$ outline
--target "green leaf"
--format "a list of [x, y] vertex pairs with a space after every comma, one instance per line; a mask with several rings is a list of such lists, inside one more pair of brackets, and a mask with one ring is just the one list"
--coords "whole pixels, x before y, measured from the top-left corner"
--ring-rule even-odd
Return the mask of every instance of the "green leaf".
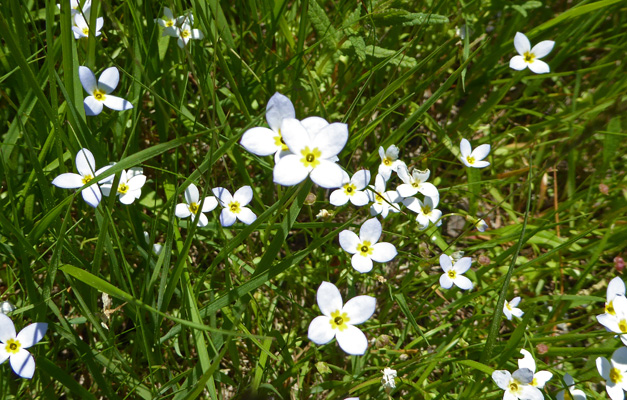
[[378, 25], [390, 26], [395, 25], [407, 26], [422, 25], [428, 25], [448, 23], [449, 19], [445, 16], [436, 14], [420, 13], [414, 13], [399, 9], [388, 9], [382, 12], [376, 12], [369, 15], [375, 22]]

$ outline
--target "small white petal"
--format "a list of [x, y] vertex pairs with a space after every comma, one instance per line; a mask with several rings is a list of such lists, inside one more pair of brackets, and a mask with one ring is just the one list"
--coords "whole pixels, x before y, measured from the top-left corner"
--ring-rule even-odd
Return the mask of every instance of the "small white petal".
[[531, 50], [531, 46], [530, 42], [527, 37], [523, 33], [519, 32], [517, 32], [514, 39], [514, 45], [517, 51], [520, 55], [523, 55]]
[[440, 265], [442, 268], [444, 272], [448, 272], [452, 267], [452, 262], [451, 257], [445, 254], [441, 254], [439, 258]]
[[91, 70], [87, 67], [83, 66], [78, 66], [79, 79], [85, 91], [92, 94], [97, 87], [97, 82], [95, 76]]
[[55, 178], [51, 183], [59, 188], [68, 189], [78, 188], [84, 185], [82, 181], [83, 177], [81, 175], [73, 173], [63, 173]]
[[281, 128], [281, 123], [283, 119], [291, 118], [295, 118], [295, 110], [293, 105], [289, 98], [277, 91], [269, 100], [266, 107], [266, 119], [271, 129], [276, 132]]
[[[6, 344], [8, 340], [16, 338], [16, 331], [13, 323], [11, 319], [6, 315], [0, 312], [0, 342]], [[1, 348], [5, 346], [0, 346]]]
[[191, 183], [185, 190], [184, 196], [187, 203], [187, 204], [198, 203], [200, 198], [198, 189], [195, 184]]
[[612, 301], [615, 297], [620, 295], [625, 296], [625, 285], [621, 277], [615, 277], [609, 282], [607, 289], [607, 302]]
[[466, 158], [467, 157], [471, 154], [472, 150], [470, 143], [467, 139], [463, 138], [461, 141], [460, 146], [460, 151], [462, 158]]
[[489, 155], [489, 154], [491, 147], [489, 144], [482, 144], [476, 148], [472, 151], [471, 156], [475, 158], [475, 160], [482, 160]]
[[477, 168], [484, 168], [490, 165], [490, 163], [486, 161], [475, 161], [475, 162], [472, 166], [472, 167]]
[[292, 153], [301, 156], [301, 152], [305, 147], [309, 147], [311, 151], [316, 146], [311, 143], [306, 128], [296, 119], [290, 118], [286, 118], [282, 120], [280, 131], [284, 141]]
[[303, 165], [300, 161], [300, 157], [296, 155], [291, 154], [283, 157], [280, 160], [275, 166], [273, 172], [273, 179], [275, 183], [285, 186], [293, 186], [303, 181], [309, 174], [310, 170]]
[[42, 339], [46, 332], [48, 328], [48, 323], [31, 323], [19, 332], [16, 339], [18, 340], [24, 349], [29, 348], [37, 343]]
[[222, 207], [226, 207], [233, 201], [233, 197], [228, 189], [221, 187], [216, 187], [212, 189], [213, 194], [214, 194]]
[[611, 385], [609, 381], [607, 382], [606, 383], [606, 390], [608, 394], [612, 400], [624, 400], [624, 392], [620, 385]]
[[315, 343], [319, 345], [325, 344], [331, 341], [335, 336], [336, 331], [332, 329], [329, 317], [325, 316], [319, 316], [313, 319], [309, 325], [308, 332], [308, 338]]
[[547, 41], [542, 41], [537, 44], [531, 49], [531, 53], [533, 53], [534, 54], [536, 58], [542, 58], [547, 55], [551, 52], [555, 44], [555, 42], [554, 41], [546, 40]]
[[361, 190], [365, 189], [368, 185], [370, 181], [371, 177], [370, 171], [366, 170], [360, 170], [356, 172], [355, 173], [351, 179], [351, 184], [352, 182], [355, 186], [357, 190]]
[[441, 287], [445, 289], [449, 289], [452, 287], [453, 283], [453, 282], [450, 278], [447, 273], [440, 275], [440, 280], [439, 280]]
[[270, 129], [262, 127], [255, 127], [246, 131], [241, 138], [240, 143], [247, 151], [256, 155], [263, 156], [274, 154], [282, 148], [275, 144], [275, 138], [278, 134]]
[[537, 388], [533, 386], [526, 385], [522, 385], [521, 388], [521, 392], [519, 396], [521, 400], [544, 400], [544, 396], [542, 392]]
[[359, 236], [361, 241], [368, 241], [372, 244], [376, 243], [379, 239], [381, 235], [382, 231], [382, 225], [375, 217], [364, 222], [360, 228], [360, 234]]
[[221, 213], [220, 216], [220, 222], [223, 227], [228, 227], [234, 224], [235, 223], [237, 218], [235, 214], [231, 212], [229, 208], [223, 208]]
[[418, 191], [422, 194], [429, 197], [438, 197], [439, 199], [439, 193], [436, 187], [432, 184], [428, 182], [423, 182], [418, 186]]
[[15, 373], [21, 377], [26, 379], [30, 379], [33, 377], [35, 369], [35, 363], [34, 359], [30, 353], [27, 350], [21, 349], [16, 353], [18, 354], [13, 354], [10, 358], [10, 362], [11, 366]]
[[492, 374], [492, 379], [494, 380], [498, 387], [504, 390], [508, 391], [509, 387], [508, 386], [511, 379], [511, 375], [509, 371], [503, 370], [495, 370]]
[[115, 96], [109, 95], [105, 96], [104, 104], [111, 109], [118, 111], [122, 111], [132, 109], [133, 105], [128, 101], [122, 98]]
[[343, 303], [341, 295], [339, 291], [335, 285], [329, 282], [323, 281], [319, 287], [317, 291], [317, 303], [323, 315], [330, 317], [333, 312], [341, 310]]
[[98, 88], [103, 91], [107, 94], [111, 93], [117, 86], [119, 82], [119, 70], [114, 66], [103, 71], [98, 81]]
[[373, 267], [373, 261], [368, 257], [363, 256], [359, 253], [355, 253], [351, 259], [351, 263], [354, 269], [361, 273], [366, 273], [371, 271]]
[[345, 230], [339, 233], [339, 241], [342, 249], [351, 254], [355, 254], [357, 251], [357, 247], [361, 242], [359, 237], [353, 232], [348, 230]]
[[233, 197], [234, 200], [240, 203], [240, 206], [245, 206], [249, 204], [253, 197], [253, 192], [251, 187], [247, 185], [246, 185], [237, 190], [234, 194]]
[[543, 61], [537, 59], [530, 63], [529, 65], [529, 69], [533, 72], [537, 74], [549, 73], [550, 72], [550, 68], [548, 64]]
[[457, 261], [453, 267], [453, 268], [458, 274], [462, 274], [466, 272], [471, 266], [472, 260], [470, 257], [463, 257]]
[[512, 57], [510, 61], [510, 68], [511, 68], [515, 70], [523, 70], [527, 67], [527, 63], [525, 61], [523, 56], [517, 55], [513, 57]]
[[348, 316], [350, 325], [358, 325], [366, 321], [374, 314], [376, 307], [376, 298], [365, 295], [357, 296], [347, 301], [342, 310]]
[[336, 206], [340, 206], [346, 204], [349, 200], [349, 196], [345, 194], [344, 190], [345, 189], [341, 188], [332, 192], [329, 198], [329, 202], [333, 205]]
[[517, 364], [518, 362], [519, 369], [525, 368], [530, 370], [535, 373], [536, 368], [536, 364], [534, 359], [530, 352], [524, 349], [521, 349], [520, 352], [523, 356], [523, 358], [518, 360]]
[[189, 209], [188, 204], [182, 203], [180, 203], [176, 205], [175, 211], [175, 215], [179, 218], [185, 218], [190, 217], [191, 213]]
[[102, 196], [99, 187], [96, 185], [92, 185], [80, 191], [85, 202], [92, 207], [95, 208], [99, 205]]
[[310, 176], [311, 180], [319, 186], [328, 189], [342, 187], [342, 173], [343, 171], [340, 166], [333, 162], [325, 160], [320, 160], [320, 164], [312, 170]]
[[204, 198], [204, 200], [201, 212], [204, 213], [210, 212], [216, 208], [218, 204], [218, 200], [213, 196], [208, 196]]
[[314, 139], [319, 132], [325, 127], [329, 125], [327, 121], [321, 117], [313, 116], [314, 117], [309, 117], [302, 120], [301, 123], [306, 130], [308, 134], [309, 138]]
[[332, 123], [320, 130], [315, 137], [315, 146], [317, 146], [321, 152], [321, 158], [327, 159], [340, 153], [345, 146], [348, 139], [348, 125], [341, 123]]
[[540, 389], [544, 388], [545, 384], [551, 379], [553, 375], [551, 372], [547, 371], [540, 371], [535, 374], [534, 375], [535, 386]]
[[358, 328], [348, 324], [346, 330], [336, 332], [336, 338], [339, 345], [342, 350], [349, 354], [354, 355], [362, 355], [366, 352], [368, 345], [367, 339], [363, 332]]
[[102, 112], [103, 108], [103, 102], [102, 102], [98, 100], [93, 96], [89, 96], [84, 99], [84, 109], [87, 116], [94, 116], [98, 115]]
[[242, 222], [248, 225], [252, 224], [257, 218], [257, 217], [250, 209], [246, 207], [242, 207], [237, 215], [237, 218]]
[[517, 296], [518, 297], [515, 297], [509, 302], [510, 306], [515, 307], [517, 307], [521, 300], [521, 297]]
[[[200, 213], [197, 225], [199, 227], [204, 227], [208, 225], [208, 219], [206, 215], [202, 213]], [[192, 220], [196, 217], [195, 216], [191, 218], [193, 219]]]
[[358, 207], [364, 206], [364, 205], [368, 204], [369, 201], [368, 196], [365, 192], [354, 192], [353, 196], [349, 197], [352, 204]]
[[471, 280], [465, 276], [458, 274], [453, 282], [456, 286], [463, 290], [469, 290], [473, 288], [473, 284]]
[[200, 30], [196, 29], [192, 29], [191, 32], [191, 38], [197, 40], [202, 39], [204, 38], [204, 34]]
[[407, 198], [416, 195], [418, 192], [418, 188], [417, 188], [410, 184], [406, 183], [405, 183], [403, 184], [402, 184], [397, 187], [397, 191], [400, 196], [404, 198]]
[[397, 250], [393, 244], [385, 242], [377, 243], [373, 246], [373, 252], [371, 256], [370, 256], [372, 260], [378, 262], [383, 263], [391, 261], [397, 254]]

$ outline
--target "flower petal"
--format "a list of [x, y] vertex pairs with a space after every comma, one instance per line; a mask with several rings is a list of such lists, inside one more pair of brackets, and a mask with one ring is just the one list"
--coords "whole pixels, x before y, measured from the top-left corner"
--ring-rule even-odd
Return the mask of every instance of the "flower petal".
[[122, 98], [115, 96], [109, 95], [105, 95], [104, 105], [105, 105], [111, 109], [118, 111], [122, 111], [132, 109], [133, 105], [128, 101]]
[[[208, 225], [208, 219], [206, 215], [202, 213], [199, 213], [199, 218], [197, 224], [198, 227], [204, 227]], [[195, 218], [194, 216], [192, 219]]]
[[515, 297], [509, 302], [510, 306], [515, 307], [517, 307], [521, 300], [521, 298], [522, 297], [518, 296], [516, 297]]
[[0, 364], [4, 363], [11, 355], [11, 353], [8, 353], [5, 348], [5, 346], [0, 346]]
[[191, 213], [189, 209], [188, 204], [184, 203], [180, 203], [176, 205], [175, 211], [175, 215], [179, 218], [185, 218], [190, 217]]
[[295, 110], [293, 105], [289, 98], [277, 91], [269, 100], [266, 107], [266, 119], [270, 128], [277, 133], [281, 127], [282, 120], [289, 118], [295, 119]]
[[353, 355], [362, 355], [366, 352], [368, 345], [367, 339], [364, 333], [360, 329], [356, 327], [351, 325], [347, 325], [347, 328], [342, 331], [336, 331], [336, 337], [337, 341], [341, 349], [347, 353]]
[[458, 274], [457, 275], [453, 282], [456, 286], [463, 290], [469, 290], [473, 288], [473, 284], [471, 280], [465, 276]]
[[348, 137], [348, 125], [341, 123], [332, 123], [320, 130], [315, 137], [315, 145], [321, 152], [321, 158], [328, 159], [340, 153], [346, 144]]
[[236, 218], [236, 214], [232, 213], [229, 208], [223, 208], [221, 213], [220, 216], [220, 222], [223, 227], [228, 227], [232, 225], [236, 222], [237, 216]]
[[85, 202], [92, 207], [95, 208], [99, 205], [102, 195], [100, 190], [98, 186], [94, 184], [82, 190], [81, 194]]
[[607, 289], [607, 302], [612, 301], [615, 297], [620, 295], [625, 296], [625, 285], [621, 277], [614, 277], [609, 283]]
[[35, 362], [33, 357], [28, 351], [24, 349], [20, 349], [17, 354], [13, 354], [10, 358], [10, 363], [12, 368], [16, 374], [23, 378], [30, 379], [33, 377], [35, 369]]
[[527, 66], [528, 65], [525, 61], [523, 56], [517, 55], [513, 57], [512, 57], [509, 65], [512, 69], [520, 71], [520, 70], [524, 70]]
[[378, 242], [382, 232], [382, 225], [375, 217], [364, 222], [360, 228], [360, 234], [359, 236], [361, 241], [368, 241], [372, 244]]
[[147, 177], [144, 175], [137, 175], [128, 180], [127, 184], [129, 188], [129, 191], [134, 191], [139, 190], [142, 188], [146, 181]]
[[517, 51], [520, 55], [524, 55], [525, 52], [529, 52], [531, 48], [531, 46], [530, 42], [527, 37], [523, 33], [519, 32], [517, 32], [514, 39], [514, 45]]
[[351, 254], [355, 254], [357, 251], [357, 247], [361, 242], [359, 237], [353, 232], [348, 230], [345, 230], [339, 233], [339, 241], [341, 246], [343, 250]]
[[403, 184], [402, 184], [397, 187], [397, 191], [400, 196], [404, 198], [410, 197], [416, 195], [418, 192], [418, 188], [417, 188], [410, 184], [406, 183], [405, 183]]
[[450, 278], [447, 273], [445, 273], [441, 275], [439, 280], [441, 287], [445, 289], [449, 289], [452, 287], [453, 283], [453, 282]]
[[436, 187], [432, 184], [428, 182], [421, 182], [418, 188], [418, 191], [422, 194], [428, 197], [438, 197], [439, 199], [439, 193]]
[[461, 141], [460, 146], [460, 151], [462, 158], [465, 158], [471, 154], [472, 150], [470, 143], [467, 139], [463, 138]]
[[[460, 259], [454, 264], [453, 268], [458, 274], [462, 274], [466, 272], [471, 266], [472, 260], [470, 257], [464, 257]], [[535, 369], [532, 370], [535, 371]]]
[[486, 161], [475, 161], [475, 162], [472, 166], [472, 167], [477, 168], [484, 168], [490, 165], [490, 163]]
[[275, 142], [276, 133], [270, 129], [262, 127], [254, 127], [246, 131], [241, 138], [240, 143], [246, 150], [255, 155], [264, 156], [270, 155], [275, 153], [282, 148], [276, 145]]
[[119, 70], [114, 66], [103, 71], [98, 81], [98, 88], [103, 91], [107, 94], [111, 93], [117, 86], [119, 82]]
[[486, 157], [487, 157], [490, 151], [491, 147], [489, 144], [482, 144], [473, 150], [471, 156], [475, 158], [475, 160], [482, 160]]
[[533, 386], [527, 385], [521, 385], [520, 388], [520, 392], [519, 396], [521, 400], [544, 400], [544, 396], [542, 392], [537, 388]]
[[332, 329], [332, 326], [330, 322], [330, 318], [326, 316], [318, 316], [312, 320], [309, 326], [308, 331], [308, 338], [313, 342], [319, 345], [325, 344], [331, 341], [335, 336], [336, 331]]
[[547, 41], [542, 41], [537, 44], [531, 49], [531, 53], [533, 53], [534, 54], [536, 58], [542, 58], [547, 55], [551, 52], [555, 44], [555, 42], [554, 41], [546, 40]]
[[330, 124], [324, 119], [316, 116], [312, 116], [302, 120], [301, 123], [305, 128], [307, 130], [308, 134], [311, 139], [315, 138], [318, 132]]
[[0, 312], [0, 342], [7, 344], [7, 340], [16, 338], [16, 333], [14, 325], [11, 318]]
[[280, 160], [275, 166], [273, 172], [273, 179], [275, 183], [285, 186], [293, 186], [303, 181], [309, 174], [310, 170], [304, 166], [302, 162], [300, 162], [300, 156], [291, 154], [283, 157]]
[[624, 400], [624, 392], [621, 386], [616, 384], [612, 384], [609, 380], [606, 383], [606, 390], [608, 394], [612, 400]]
[[240, 203], [240, 206], [245, 206], [249, 204], [253, 197], [253, 192], [251, 186], [246, 185], [237, 190], [234, 194], [233, 197], [234, 200]]
[[627, 369], [627, 347], [621, 347], [615, 351], [614, 352], [611, 359], [614, 366], [619, 366], [620, 371], [626, 371]]
[[355, 173], [352, 177], [350, 181], [354, 184], [357, 190], [362, 190], [366, 188], [370, 182], [371, 178], [371, 176], [370, 171], [363, 169], [356, 172]]
[[329, 202], [333, 205], [336, 206], [340, 206], [346, 204], [349, 200], [349, 196], [345, 194], [344, 190], [345, 189], [341, 188], [332, 192], [329, 198]]
[[374, 314], [376, 307], [376, 298], [368, 295], [360, 295], [349, 300], [344, 306], [342, 310], [350, 320], [349, 323], [352, 325], [358, 325], [366, 321]]
[[398, 254], [396, 248], [393, 244], [385, 242], [377, 243], [373, 246], [373, 252], [371, 256], [370, 256], [373, 261], [383, 263], [391, 261], [394, 257]]
[[366, 205], [369, 201], [368, 196], [365, 192], [359, 191], [355, 191], [353, 195], [350, 198], [351, 203], [356, 206], [359, 207]]
[[198, 29], [192, 29], [191, 32], [191, 38], [197, 40], [203, 39], [204, 37], [204, 36], [203, 32]]
[[361, 273], [366, 273], [371, 271], [373, 267], [373, 261], [368, 257], [363, 256], [359, 253], [355, 253], [351, 259], [351, 263], [354, 269]]
[[300, 156], [301, 150], [308, 146], [311, 147], [312, 143], [311, 143], [306, 129], [297, 119], [291, 118], [284, 118], [280, 128], [281, 135], [285, 143], [292, 153]]
[[31, 323], [19, 332], [16, 339], [18, 340], [24, 349], [28, 348], [39, 342], [45, 334], [48, 328], [48, 323]]
[[204, 198], [203, 205], [201, 211], [202, 213], [206, 213], [211, 211], [215, 209], [216, 208], [218, 204], [218, 200], [213, 196], [207, 196]]
[[341, 187], [342, 185], [343, 170], [339, 165], [334, 162], [324, 160], [320, 160], [320, 164], [312, 170], [310, 176], [311, 180], [319, 186], [328, 189]]
[[543, 61], [537, 59], [533, 62], [529, 64], [529, 69], [533, 72], [537, 74], [549, 73], [550, 72], [550, 68], [548, 64]]
[[227, 207], [229, 203], [233, 202], [233, 197], [228, 189], [221, 187], [216, 187], [211, 190], [219, 202], [222, 207]]
[[545, 384], [551, 379], [553, 375], [551, 372], [547, 371], [540, 371], [535, 374], [534, 375], [535, 386], [540, 389], [544, 388]]
[[317, 303], [322, 314], [328, 317], [330, 317], [333, 312], [341, 310], [343, 305], [343, 301], [341, 295], [339, 291], [335, 285], [329, 282], [323, 281], [319, 287], [317, 291]]
[[502, 390], [508, 391], [509, 387], [508, 386], [511, 379], [511, 375], [509, 371], [503, 370], [495, 370], [492, 374], [492, 378], [499, 388], [504, 389]]
[[73, 173], [63, 173], [55, 178], [52, 182], [52, 184], [59, 188], [68, 189], [78, 188], [83, 186], [82, 177], [81, 175]]
[[534, 359], [530, 352], [524, 349], [521, 349], [520, 352], [523, 356], [523, 358], [522, 359], [518, 359], [518, 365], [519, 369], [526, 368], [534, 372], [536, 371], [536, 364]]
[[85, 91], [91, 95], [97, 88], [97, 82], [95, 76], [91, 70], [87, 67], [83, 66], [78, 66], [78, 72], [80, 81]]
[[238, 219], [242, 222], [248, 225], [252, 224], [257, 218], [256, 214], [253, 213], [249, 208], [245, 207], [240, 207], [240, 211], [237, 215], [237, 219]]
[[103, 102], [102, 102], [98, 100], [93, 96], [89, 96], [84, 99], [84, 109], [87, 116], [94, 116], [98, 115], [102, 112], [103, 108]]
[[444, 272], [448, 272], [452, 267], [452, 262], [451, 257], [445, 254], [441, 254], [439, 258], [440, 265]]
[[191, 183], [185, 190], [185, 194], [184, 194], [187, 204], [196, 203], [198, 203], [200, 196], [199, 198], [199, 193], [198, 189], [195, 184]]

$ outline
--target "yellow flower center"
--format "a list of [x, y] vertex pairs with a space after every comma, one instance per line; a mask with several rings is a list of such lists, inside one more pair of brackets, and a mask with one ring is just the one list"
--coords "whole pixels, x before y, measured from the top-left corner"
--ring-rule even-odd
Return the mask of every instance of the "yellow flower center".
[[372, 254], [373, 250], [371, 242], [367, 241], [364, 241], [357, 246], [357, 250], [360, 254], [362, 256], [366, 257]]
[[16, 354], [19, 352], [21, 346], [20, 342], [15, 339], [8, 339], [5, 349], [7, 353]]
[[621, 383], [623, 379], [623, 377], [621, 371], [616, 368], [612, 368], [609, 375], [612, 382], [615, 383]]
[[83, 175], [82, 182], [83, 184], [87, 184], [89, 182], [93, 179], [93, 176], [91, 175], [85, 175], [84, 177]]
[[475, 163], [475, 158], [470, 156], [467, 157], [467, 162], [472, 165], [473, 164]]
[[449, 270], [447, 273], [448, 277], [453, 280], [455, 279], [457, 274], [456, 271], [452, 270]]
[[512, 310], [512, 306], [507, 302], [506, 303], [506, 308], [510, 311]]
[[423, 214], [428, 215], [430, 214], [432, 210], [430, 206], [426, 205], [424, 205], [423, 207], [422, 205], [422, 210]]
[[613, 306], [613, 301], [609, 301], [605, 306], [605, 310], [607, 314], [614, 315], [615, 317], [616, 313], [615, 310]]
[[347, 329], [347, 325], [346, 323], [350, 321], [350, 320], [346, 313], [340, 313], [340, 310], [335, 310], [331, 315], [330, 323], [332, 327], [332, 329], [337, 329], [341, 331]]
[[104, 92], [98, 89], [95, 89], [93, 93], [94, 98], [99, 101], [103, 102], [105, 100], [105, 96], [106, 97]]
[[524, 61], [527, 63], [533, 63], [535, 59], [535, 54], [529, 52], [525, 52], [523, 58], [524, 56]]
[[172, 20], [167, 20], [165, 23], [166, 27], [172, 27], [174, 25], [174, 21]]
[[239, 202], [235, 201], [234, 201], [230, 203], [229, 204], [229, 209], [232, 213], [237, 214], [241, 211]]
[[190, 204], [189, 205], [189, 210], [192, 214], [196, 214], [199, 210], [199, 205], [197, 203], [193, 202]]
[[531, 380], [533, 381], [529, 384], [532, 386], [536, 387], [538, 384], [538, 383], [535, 377]]
[[118, 186], [118, 192], [122, 194], [126, 194], [127, 193], [129, 189], [128, 185], [124, 183], [120, 183]]
[[190, 37], [191, 35], [190, 31], [187, 29], [186, 29], [181, 32], [181, 37], [184, 38]]
[[321, 155], [321, 151], [316, 148], [310, 150], [308, 146], [301, 150], [303, 157], [300, 161], [302, 162], [304, 166], [309, 168], [313, 168], [317, 167], [320, 163], [318, 159]]
[[514, 379], [512, 379], [509, 384], [509, 391], [513, 394], [517, 394], [521, 389], [521, 388], [518, 381]]
[[86, 36], [89, 36], [89, 29], [90, 28], [86, 27], [82, 29], [82, 33]]
[[355, 185], [351, 183], [348, 183], [344, 185], [344, 190], [345, 194], [351, 196], [353, 195], [355, 190], [356, 190], [356, 186]]
[[382, 204], [384, 201], [383, 197], [378, 194], [375, 195], [375, 200], [378, 204]]
[[619, 328], [620, 329], [622, 333], [627, 333], [627, 322], [625, 319], [621, 319], [618, 324]]
[[382, 162], [385, 166], [389, 166], [388, 167], [392, 165], [393, 161], [387, 157], [383, 159]]
[[274, 137], [275, 143], [276, 146], [280, 146], [282, 151], [285, 151], [289, 150], [288, 146], [287, 146], [282, 137], [280, 129], [279, 130], [278, 135]]
[[574, 400], [568, 389], [566, 389], [563, 394], [563, 396], [564, 400]]

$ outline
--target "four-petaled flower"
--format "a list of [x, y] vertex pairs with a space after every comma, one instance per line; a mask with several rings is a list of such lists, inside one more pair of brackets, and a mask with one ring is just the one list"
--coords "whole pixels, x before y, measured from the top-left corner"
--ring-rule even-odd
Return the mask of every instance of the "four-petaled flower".
[[192, 182], [185, 190], [185, 197], [186, 203], [178, 203], [175, 210], [175, 215], [180, 218], [186, 218], [191, 216], [192, 220], [196, 218], [196, 214], [200, 214], [198, 221], [197, 226], [202, 227], [206, 226], [208, 223], [208, 218], [203, 214], [211, 211], [217, 207], [218, 203], [217, 199], [213, 196], [209, 196], [205, 197], [201, 207], [200, 197], [198, 189]]
[[403, 161], [398, 159], [399, 150], [397, 146], [391, 145], [385, 150], [381, 145], [379, 148], [379, 154], [381, 159], [381, 163], [378, 169], [378, 174], [382, 176], [386, 181], [390, 179], [392, 172], [397, 172], [398, 167], [406, 165]]
[[355, 173], [351, 179], [349, 175], [343, 171], [343, 186], [332, 192], [329, 199], [330, 203], [335, 206], [340, 206], [346, 204], [349, 200], [354, 205], [359, 207], [366, 205], [369, 201], [367, 193], [363, 191], [369, 183], [371, 177], [369, 170], [360, 170]]
[[623, 343], [627, 345], [627, 297], [620, 295], [614, 297], [614, 301], [611, 301], [613, 314], [607, 313], [599, 315], [596, 317], [599, 323], [606, 327], [610, 331], [618, 334]]
[[301, 182], [309, 175], [312, 181], [323, 188], [337, 188], [342, 186], [343, 170], [335, 162], [337, 154], [343, 149], [348, 139], [348, 129], [346, 124], [340, 123], [331, 123], [312, 135], [300, 121], [292, 118], [282, 119], [281, 134], [291, 153], [280, 158], [273, 171], [274, 182], [284, 186], [292, 186]]
[[396, 213], [400, 212], [400, 208], [396, 203], [400, 202], [402, 199], [397, 191], [385, 191], [387, 182], [381, 174], [377, 174], [375, 178], [374, 190], [370, 188], [367, 193], [371, 202], [373, 202], [370, 208], [370, 215], [375, 216], [381, 214], [382, 218], [386, 218], [390, 211]]
[[[126, 205], [131, 204], [141, 196], [141, 189], [146, 181], [146, 177], [143, 173], [142, 168], [134, 167], [127, 171], [123, 170], [121, 173], [120, 179], [117, 188], [117, 194], [119, 197], [120, 202]], [[109, 196], [112, 189], [112, 182], [107, 182], [101, 186], [102, 193], [106, 196]]]
[[517, 70], [522, 70], [528, 67], [533, 72], [537, 74], [548, 73], [550, 69], [549, 65], [540, 59], [550, 53], [554, 46], [555, 42], [547, 40], [540, 42], [532, 48], [529, 39], [522, 32], [517, 32], [514, 39], [514, 45], [519, 55], [514, 56], [510, 61], [510, 68]]
[[548, 371], [540, 371], [536, 372], [536, 364], [531, 353], [524, 349], [521, 349], [520, 353], [523, 354], [523, 358], [518, 360], [518, 365], [520, 369], [525, 368], [529, 369], [533, 374], [533, 378], [531, 384], [529, 385], [534, 386], [540, 389], [544, 388], [545, 384], [552, 378], [553, 374]]
[[168, 36], [177, 37], [177, 26], [181, 24], [185, 18], [184, 16], [176, 18], [174, 17], [172, 12], [170, 8], [164, 6], [164, 12], [163, 10], [164, 15], [163, 19], [156, 19], [156, 21], [160, 26], [164, 28], [162, 36]]
[[9, 359], [13, 371], [21, 377], [28, 379], [32, 379], [35, 369], [35, 361], [32, 355], [26, 350], [36, 344], [42, 339], [46, 332], [48, 327], [48, 323], [33, 323], [25, 327], [17, 334], [12, 320], [7, 316], [0, 313], [0, 364]]
[[291, 154], [283, 139], [281, 132], [281, 124], [284, 119], [295, 118], [295, 110], [291, 101], [285, 96], [277, 92], [269, 99], [266, 109], [266, 119], [270, 128], [260, 127], [254, 127], [245, 131], [239, 143], [248, 151], [259, 156], [265, 156], [275, 154], [275, 163], [277, 163], [282, 155]]
[[614, 300], [619, 296], [625, 297], [626, 290], [625, 285], [623, 281], [620, 277], [614, 277], [608, 285], [606, 293], [605, 314], [614, 317], [616, 316], [616, 311], [614, 305]]
[[[74, 16], [74, 25], [72, 28], [74, 35], [75, 39], [90, 37], [91, 31], [87, 22], [87, 21], [83, 15], [77, 12]], [[104, 21], [103, 17], [98, 17], [96, 20], [96, 28], [94, 32], [94, 36], [100, 36], [101, 32], [99, 31], [103, 28]], [[84, 16], [89, 16], [88, 11]]]
[[557, 400], [586, 400], [586, 396], [584, 392], [578, 389], [574, 389], [573, 387], [575, 383], [573, 378], [570, 374], [566, 373], [563, 378], [563, 379], [566, 384], [567, 388], [561, 391], [557, 394]]
[[419, 229], [423, 230], [428, 227], [430, 222], [439, 227], [442, 223], [441, 219], [442, 215], [442, 211], [436, 209], [440, 196], [434, 197], [425, 196], [424, 202], [415, 197], [409, 197], [403, 200], [403, 204], [410, 210], [417, 213], [416, 220], [419, 225]]
[[405, 198], [413, 196], [419, 192], [426, 196], [437, 198], [439, 199], [439, 193], [437, 189], [433, 184], [426, 182], [429, 178], [430, 174], [430, 170], [422, 171], [414, 168], [410, 174], [406, 165], [402, 164], [397, 169], [397, 173], [398, 175], [404, 183], [397, 187], [397, 191], [401, 197]]
[[533, 379], [533, 372], [526, 368], [515, 371], [512, 375], [509, 371], [503, 370], [495, 370], [492, 374], [492, 379], [494, 380], [498, 387], [504, 390], [503, 400], [514, 400], [518, 399], [523, 400], [543, 400], [544, 396], [540, 390], [530, 384]]
[[109, 94], [117, 87], [119, 80], [119, 70], [115, 67], [111, 67], [105, 70], [97, 81], [92, 71], [87, 67], [79, 66], [79, 76], [81, 83], [84, 88], [90, 95], [84, 99], [84, 107], [87, 116], [94, 116], [101, 113], [104, 105], [114, 110], [121, 111], [133, 108], [132, 104], [126, 100]]
[[453, 265], [451, 257], [445, 254], [442, 254], [439, 259], [440, 265], [444, 272], [440, 278], [440, 284], [442, 288], [447, 289], [451, 288], [453, 284], [463, 290], [470, 290], [473, 286], [472, 282], [466, 277], [462, 275], [470, 268], [472, 261], [470, 257], [464, 257], [458, 260]]
[[188, 43], [190, 39], [198, 40], [204, 38], [204, 34], [200, 30], [196, 29], [192, 29], [190, 24], [186, 20], [181, 26], [176, 28], [176, 35], [178, 38], [177, 43], [180, 48], [183, 48]]
[[308, 338], [318, 345], [322, 345], [329, 342], [335, 337], [341, 349], [350, 355], [363, 355], [366, 351], [368, 344], [367, 338], [361, 330], [355, 326], [368, 320], [375, 311], [376, 301], [375, 297], [363, 295], [352, 298], [344, 306], [341, 295], [336, 286], [328, 282], [323, 282], [317, 292], [317, 303], [323, 315], [313, 319], [309, 326], [308, 333]]
[[360, 273], [365, 273], [372, 270], [374, 261], [383, 263], [392, 260], [397, 254], [397, 250], [393, 244], [385, 242], [377, 243], [382, 233], [382, 228], [381, 224], [376, 218], [372, 218], [363, 223], [360, 229], [360, 234], [358, 237], [353, 231], [345, 230], [339, 233], [339, 239], [341, 247], [348, 253], [353, 254], [351, 262], [353, 267]]
[[479, 146], [473, 151], [471, 145], [467, 139], [462, 139], [460, 144], [460, 148], [461, 158], [462, 163], [468, 167], [479, 168], [485, 168], [491, 164], [487, 161], [483, 161], [484, 158], [487, 157], [490, 151], [490, 144], [483, 144]]
[[[74, 173], [64, 173], [56, 177], [51, 183], [59, 188], [70, 189], [79, 188], [92, 181], [95, 176], [99, 175], [111, 167], [110, 165], [97, 170], [93, 154], [87, 149], [83, 148], [77, 153], [75, 161], [76, 167], [78, 174]], [[98, 206], [102, 196], [100, 188], [95, 181], [91, 185], [83, 189], [81, 194], [85, 202], [94, 208]], [[105, 183], [113, 179], [113, 175], [104, 180]]]
[[249, 225], [256, 220], [256, 216], [250, 209], [244, 206], [249, 204], [253, 197], [253, 192], [251, 186], [243, 186], [232, 195], [227, 189], [220, 187], [213, 188], [212, 190], [214, 194], [223, 208], [220, 217], [221, 226], [227, 227], [233, 225], [237, 219], [246, 224]]
[[506, 299], [504, 304], [503, 311], [505, 315], [508, 320], [512, 320], [513, 315], [514, 316], [520, 318], [521, 318], [524, 313], [521, 309], [517, 308], [518, 304], [520, 303], [521, 299], [520, 297], [514, 297], [509, 303]]
[[606, 380], [606, 391], [612, 400], [624, 400], [624, 391], [627, 390], [627, 347], [622, 347], [614, 351], [610, 361], [603, 357], [598, 357], [596, 360], [597, 369], [602, 378]]

